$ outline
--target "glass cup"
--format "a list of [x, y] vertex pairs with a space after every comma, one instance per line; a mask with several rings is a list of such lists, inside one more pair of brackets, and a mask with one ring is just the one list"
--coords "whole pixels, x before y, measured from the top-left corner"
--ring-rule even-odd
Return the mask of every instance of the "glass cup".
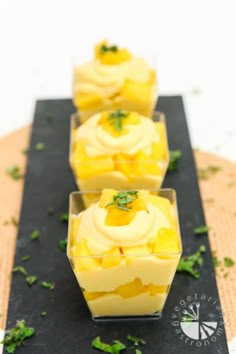
[[[160, 318], [173, 280], [180, 257], [182, 253], [182, 245], [180, 233], [176, 197], [176, 192], [172, 189], [163, 189], [158, 192], [150, 192], [153, 199], [155, 196], [163, 197], [158, 199], [158, 208], [171, 218], [171, 229], [159, 227], [157, 237], [143, 246], [136, 247], [134, 242], [133, 247], [121, 247], [115, 252], [115, 248], [108, 252], [97, 254], [92, 253], [88, 248], [88, 244], [84, 244], [80, 237], [78, 242], [79, 229], [82, 224], [80, 217], [80, 213], [85, 209], [83, 201], [83, 193], [79, 192], [72, 192], [70, 197], [69, 221], [67, 255], [88, 307], [94, 320], [111, 320], [137, 318], [141, 318], [156, 319]], [[89, 238], [97, 237], [97, 235], [88, 229]], [[93, 222], [92, 218], [88, 220], [87, 225]], [[83, 228], [83, 237], [86, 237], [85, 233]], [[116, 232], [114, 225], [113, 232]], [[88, 209], [92, 211], [92, 206]]]
[[[70, 141], [70, 146], [69, 159], [75, 180], [80, 191], [97, 191], [98, 193], [104, 188], [114, 188], [118, 190], [139, 189], [159, 190], [163, 182], [167, 169], [169, 161], [169, 154], [165, 120], [164, 113], [158, 112], [153, 113], [153, 121], [161, 140], [150, 145], [152, 150], [150, 154], [146, 154], [141, 151], [137, 154], [129, 155], [121, 153], [107, 156], [90, 157], [86, 157], [84, 153], [79, 153], [75, 152], [80, 141], [76, 139], [76, 130], [80, 124], [78, 113], [71, 115]], [[86, 205], [93, 201], [93, 196], [91, 193], [91, 198]]]

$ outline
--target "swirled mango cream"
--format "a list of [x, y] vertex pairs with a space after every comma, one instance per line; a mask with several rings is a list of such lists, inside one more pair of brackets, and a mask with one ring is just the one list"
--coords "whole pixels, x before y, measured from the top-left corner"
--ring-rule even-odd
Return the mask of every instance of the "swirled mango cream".
[[73, 193], [71, 203], [74, 207], [70, 209], [68, 245], [67, 253], [73, 269], [93, 317], [116, 316], [140, 316], [159, 315], [162, 310], [180, 258], [182, 250], [178, 221], [175, 194], [174, 190], [161, 190], [159, 196], [146, 190], [136, 190], [121, 192], [111, 189], [104, 189], [98, 202], [91, 205], [85, 210], [79, 213], [78, 200], [79, 192]]
[[132, 111], [136, 111], [146, 116], [150, 117], [155, 106], [157, 97], [156, 82], [156, 75], [154, 70], [150, 68], [147, 62], [142, 58], [134, 56], [126, 49], [119, 48], [115, 45], [110, 46], [107, 41], [103, 41], [95, 46], [94, 59], [80, 66], [74, 67], [73, 92], [73, 101], [80, 113], [80, 117], [81, 121], [85, 121], [89, 117], [94, 114], [103, 110], [111, 110], [119, 108]]
[[77, 127], [75, 121], [72, 122], [71, 137], [70, 163], [80, 190], [82, 191], [91, 190], [100, 190], [104, 188], [114, 188], [120, 190], [124, 190], [133, 188], [137, 189], [141, 188], [148, 189], [159, 190], [164, 178], [168, 164], [168, 148], [164, 118], [162, 114], [158, 114], [158, 121], [155, 122], [137, 113], [119, 110], [99, 113], [88, 119], [84, 124]]

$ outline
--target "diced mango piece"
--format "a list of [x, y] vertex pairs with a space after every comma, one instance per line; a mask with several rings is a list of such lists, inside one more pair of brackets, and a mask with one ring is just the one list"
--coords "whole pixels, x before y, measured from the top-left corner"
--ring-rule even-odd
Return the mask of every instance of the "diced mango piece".
[[147, 210], [147, 201], [143, 199], [139, 198], [137, 199], [136, 199], [131, 203], [130, 204], [132, 208], [132, 210], [139, 211], [143, 210]]
[[99, 205], [100, 208], [104, 208], [105, 206], [111, 202], [113, 202], [113, 196], [117, 195], [117, 191], [112, 189], [103, 189], [100, 200]]
[[77, 107], [81, 110], [93, 110], [98, 108], [102, 106], [103, 104], [103, 98], [97, 93], [89, 93], [83, 94], [79, 93], [75, 93], [74, 99], [74, 103], [76, 107]]
[[116, 207], [117, 206], [112, 207], [114, 206], [110, 207], [109, 206], [109, 211], [106, 217], [105, 221], [105, 225], [110, 226], [122, 226], [127, 225], [133, 220], [136, 215], [136, 211], [133, 211], [132, 209], [129, 211], [122, 210]]
[[128, 178], [130, 178], [133, 172], [133, 167], [134, 163], [131, 162], [131, 157], [129, 156], [127, 156], [121, 153], [117, 154], [116, 154], [114, 158], [115, 165], [115, 169], [121, 172]]
[[142, 293], [147, 291], [147, 287], [144, 287], [141, 282], [140, 279], [135, 279], [135, 280], [131, 282], [121, 286], [116, 289], [116, 293], [120, 295], [122, 297], [126, 299], [131, 297], [136, 296]]
[[129, 79], [126, 79], [122, 87], [121, 88], [121, 95], [128, 100], [132, 101], [136, 101], [137, 100], [138, 102], [143, 101], [150, 101], [150, 99], [152, 99], [153, 94], [153, 90], [152, 86], [148, 83], [144, 83], [137, 81]]
[[166, 253], [167, 255], [173, 253], [178, 253], [179, 251], [179, 236], [175, 229], [171, 229], [165, 228], [161, 228], [159, 231], [153, 246], [153, 253], [157, 254], [160, 253]]
[[98, 258], [96, 257], [92, 257], [92, 255], [87, 245], [87, 243], [86, 239], [81, 239], [72, 249], [72, 253], [73, 257], [78, 257], [77, 259], [73, 259], [75, 270], [78, 271], [86, 270], [90, 269], [94, 269], [98, 267], [100, 263]]
[[[107, 65], [116, 65], [121, 63], [130, 59], [132, 55], [131, 54], [127, 49], [121, 49], [116, 46], [114, 46], [110, 47], [109, 43], [106, 40], [99, 43], [95, 46], [95, 56], [102, 64]], [[109, 50], [106, 51], [100, 50], [104, 47], [105, 47]], [[117, 49], [113, 50], [108, 49], [114, 47]]]
[[136, 162], [134, 168], [135, 166], [135, 174], [139, 176], [144, 176], [142, 175], [149, 174], [159, 176], [163, 175], [162, 174], [162, 170], [160, 166], [153, 160], [151, 156], [147, 154], [142, 151], [141, 151], [137, 153], [135, 157]]
[[80, 222], [80, 218], [79, 216], [71, 215], [70, 220], [70, 247], [73, 247], [76, 243], [76, 236], [77, 238]]
[[169, 286], [163, 286], [150, 284], [148, 287], [148, 291], [150, 292], [150, 295], [155, 296], [153, 295], [164, 293], [168, 292], [167, 291]]
[[160, 209], [165, 215], [169, 215], [171, 211], [171, 205], [170, 201], [166, 198], [160, 197], [161, 196], [154, 195], [150, 193], [148, 196], [148, 198], [149, 202], [153, 204], [156, 208]]
[[84, 296], [87, 301], [91, 301], [96, 299], [106, 294], [106, 292], [89, 292], [85, 290], [84, 289], [83, 294]]
[[159, 141], [160, 142], [156, 142], [152, 143], [152, 158], [155, 160], [159, 161], [166, 160], [167, 158], [167, 154], [168, 154], [166, 146], [164, 143]]
[[137, 257], [148, 255], [152, 253], [152, 249], [150, 247], [146, 246], [134, 246], [132, 247], [122, 247], [122, 251], [125, 256], [125, 259], [127, 264], [132, 262], [133, 261], [137, 260]]
[[104, 253], [103, 252], [101, 266], [104, 268], [108, 268], [112, 267], [117, 266], [121, 263], [122, 257], [122, 255], [120, 249], [117, 247], [115, 247], [110, 250]]
[[124, 123], [130, 125], [135, 125], [140, 124], [141, 120], [140, 115], [138, 113], [134, 112], [130, 112], [128, 116], [125, 118]]

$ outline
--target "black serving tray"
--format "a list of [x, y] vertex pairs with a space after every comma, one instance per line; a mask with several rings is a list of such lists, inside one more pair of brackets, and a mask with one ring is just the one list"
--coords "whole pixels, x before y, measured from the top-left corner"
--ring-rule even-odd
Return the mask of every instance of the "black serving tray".
[[[88, 354], [97, 353], [91, 346], [92, 339], [99, 335], [106, 343], [118, 339], [127, 343], [126, 338], [127, 334], [144, 338], [147, 344], [141, 348], [143, 354], [182, 354], [189, 353], [224, 354], [228, 353], [226, 340], [209, 243], [207, 236], [194, 236], [193, 228], [205, 224], [192, 150], [181, 96], [163, 97], [159, 98], [157, 109], [164, 112], [166, 116], [170, 149], [179, 149], [183, 152], [178, 171], [168, 173], [163, 187], [176, 188], [184, 251], [186, 255], [193, 253], [202, 243], [207, 247], [200, 279], [196, 280], [185, 274], [176, 274], [163, 314], [162, 319], [154, 321], [142, 321], [95, 323], [91, 318], [65, 253], [60, 250], [58, 244], [67, 234], [67, 225], [60, 222], [60, 214], [68, 211], [69, 193], [77, 189], [68, 164], [70, 114], [75, 111], [71, 99], [49, 100], [39, 100], [36, 105], [25, 184], [18, 238], [14, 265], [24, 265], [30, 274], [39, 276], [39, 281], [32, 288], [28, 287], [23, 276], [15, 273], [12, 281], [7, 326], [8, 328], [14, 325], [17, 319], [25, 319], [27, 324], [36, 328], [36, 335], [27, 341], [23, 347], [17, 349], [17, 353], [34, 354], [70, 354], [75, 353]], [[200, 316], [191, 324], [190, 331], [181, 329], [181, 321], [184, 309], [190, 311], [189, 304], [196, 310], [196, 302], [200, 303]], [[39, 287], [42, 280], [56, 282], [56, 287], [52, 291]], [[30, 234], [35, 229], [40, 229], [41, 235], [39, 240], [31, 241]], [[34, 147], [37, 142], [42, 142], [46, 145], [44, 151], [37, 151]], [[202, 325], [207, 331], [204, 340], [198, 340]], [[30, 261], [22, 264], [21, 259], [25, 255], [30, 255]], [[48, 215], [49, 206], [55, 209], [54, 215]], [[48, 315], [43, 319], [40, 314], [45, 310]]]

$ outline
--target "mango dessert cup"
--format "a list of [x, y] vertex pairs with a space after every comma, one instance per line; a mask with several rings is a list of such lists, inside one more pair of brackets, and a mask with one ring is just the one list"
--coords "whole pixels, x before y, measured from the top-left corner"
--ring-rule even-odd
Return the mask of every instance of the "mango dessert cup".
[[103, 41], [95, 46], [94, 53], [94, 58], [90, 61], [82, 65], [75, 66], [73, 77], [73, 102], [80, 114], [81, 123], [91, 116], [104, 110], [114, 110], [118, 108], [131, 111], [135, 111], [145, 116], [151, 117], [157, 101], [157, 86], [156, 73], [154, 69], [150, 67], [147, 61], [141, 57], [133, 56], [127, 49], [119, 48], [115, 45], [110, 46], [107, 41]]
[[70, 204], [68, 238], [67, 255], [93, 319], [97, 320], [136, 317], [160, 318], [166, 300], [182, 251], [182, 246], [179, 227], [175, 191], [170, 189], [163, 189], [158, 193], [145, 190], [120, 192], [110, 189], [104, 189], [98, 202], [91, 205], [87, 209], [83, 209], [82, 192], [73, 192], [70, 196]]
[[[164, 114], [159, 112], [154, 112], [154, 120], [148, 119], [138, 113], [119, 110], [113, 112], [108, 111], [96, 114], [83, 124], [79, 126], [79, 120], [76, 114], [72, 116], [71, 121], [70, 154], [69, 158], [71, 167], [77, 184], [80, 191], [100, 191], [104, 188], [114, 188], [118, 190], [141, 189], [159, 190], [164, 179], [168, 165], [169, 159], [168, 143], [167, 138]], [[90, 201], [88, 200], [87, 207]]]

